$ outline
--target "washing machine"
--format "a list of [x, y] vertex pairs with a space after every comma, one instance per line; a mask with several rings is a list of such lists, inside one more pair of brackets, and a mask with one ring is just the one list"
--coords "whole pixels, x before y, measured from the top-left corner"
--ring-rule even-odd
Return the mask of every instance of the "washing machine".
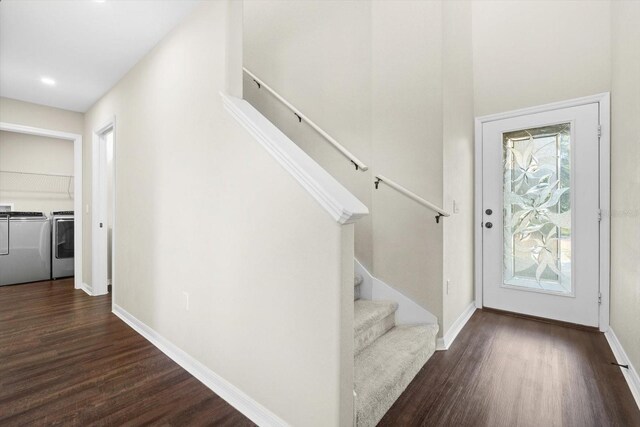
[[12, 212], [0, 212], [0, 286], [30, 282], [49, 280], [51, 268], [51, 237], [50, 220], [41, 212]]

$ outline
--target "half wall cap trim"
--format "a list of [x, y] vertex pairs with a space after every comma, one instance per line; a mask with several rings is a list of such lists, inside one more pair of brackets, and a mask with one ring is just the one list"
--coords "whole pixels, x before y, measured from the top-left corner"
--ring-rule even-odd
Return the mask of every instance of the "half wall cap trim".
[[274, 125], [252, 106], [247, 101], [221, 93], [225, 109], [240, 123], [291, 176], [295, 178], [310, 195], [340, 224], [353, 223], [369, 213], [368, 208]]

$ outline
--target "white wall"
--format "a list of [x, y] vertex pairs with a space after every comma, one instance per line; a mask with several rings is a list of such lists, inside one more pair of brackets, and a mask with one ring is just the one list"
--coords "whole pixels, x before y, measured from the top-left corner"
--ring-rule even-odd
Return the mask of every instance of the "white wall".
[[612, 6], [611, 26], [612, 30], [612, 207], [611, 217], [612, 231], [611, 276], [611, 325], [622, 344], [636, 370], [640, 369], [640, 253], [640, 128], [637, 123], [640, 116], [640, 25], [640, 1], [613, 1]]
[[472, 2], [473, 55], [475, 115], [479, 116], [507, 111], [604, 92], [610, 90], [610, 1], [574, 1], [560, 0], [551, 2], [534, 0], [500, 1], [487, 0]]
[[[62, 140], [4, 131], [0, 131], [0, 203], [14, 203], [13, 210], [30, 211], [41, 211], [48, 215], [51, 211], [68, 210], [73, 210], [73, 186], [69, 187], [70, 179], [65, 177], [56, 177], [30, 174], [41, 174], [74, 175], [74, 150], [73, 141]], [[8, 173], [5, 171], [16, 172], [24, 172], [29, 174]]]
[[[446, 53], [443, 57], [443, 135], [444, 207], [451, 212], [452, 216], [444, 220], [444, 233], [443, 242], [444, 252], [443, 331], [446, 333], [455, 321], [474, 300], [473, 226], [474, 216], [474, 123], [471, 1], [456, 1], [443, 3], [443, 49]], [[457, 207], [458, 213], [453, 210], [454, 200]]]
[[[225, 89], [227, 67], [225, 44], [229, 29], [227, 1], [205, 2], [124, 77], [119, 83], [86, 113], [85, 151], [91, 159], [91, 133], [114, 115], [117, 123], [115, 136], [116, 204], [114, 302], [291, 425], [312, 426], [349, 425], [352, 416], [353, 350], [351, 325], [353, 313], [353, 225], [341, 226], [225, 112], [218, 92]], [[190, 294], [190, 310], [185, 310], [183, 292]], [[87, 177], [85, 196], [90, 200], [91, 190]], [[89, 161], [85, 177], [91, 176]], [[241, 73], [239, 61], [234, 70]]]

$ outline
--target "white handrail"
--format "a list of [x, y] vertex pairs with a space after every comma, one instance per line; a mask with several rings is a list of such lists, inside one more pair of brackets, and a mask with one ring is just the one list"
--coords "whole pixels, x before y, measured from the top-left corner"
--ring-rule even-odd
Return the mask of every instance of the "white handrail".
[[259, 88], [263, 87], [273, 95], [291, 110], [293, 111], [300, 121], [304, 120], [309, 125], [328, 141], [342, 154], [354, 164], [357, 170], [367, 171], [369, 167], [365, 164], [328, 134], [312, 121], [299, 110], [286, 100], [273, 89], [261, 80], [254, 74], [244, 67], [243, 68], [244, 72], [248, 75], [255, 81]]
[[377, 190], [379, 182], [383, 182], [390, 187], [405, 195], [420, 204], [438, 213], [436, 217], [436, 222], [439, 222], [440, 216], [449, 217], [450, 214], [437, 206], [431, 203], [397, 183], [393, 181], [382, 175], [376, 175], [375, 185]]

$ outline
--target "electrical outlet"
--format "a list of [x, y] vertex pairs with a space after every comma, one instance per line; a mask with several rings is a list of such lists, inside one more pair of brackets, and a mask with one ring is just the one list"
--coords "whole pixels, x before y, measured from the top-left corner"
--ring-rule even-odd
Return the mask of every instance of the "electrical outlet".
[[189, 311], [189, 293], [184, 291], [183, 290], [183, 295], [184, 309], [187, 311]]

